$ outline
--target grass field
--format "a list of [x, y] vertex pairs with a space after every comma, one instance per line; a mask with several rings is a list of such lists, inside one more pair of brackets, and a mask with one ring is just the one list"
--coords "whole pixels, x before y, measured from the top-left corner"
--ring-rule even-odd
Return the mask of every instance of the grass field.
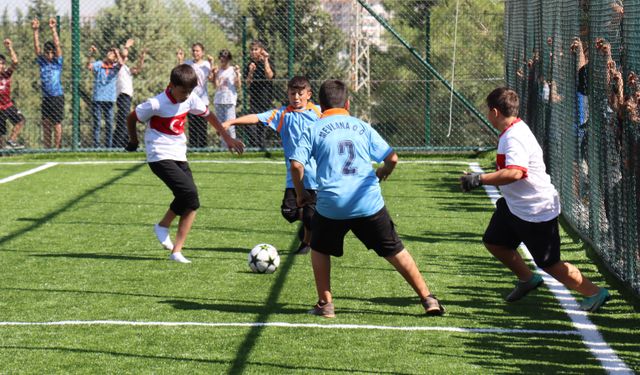
[[[115, 163], [107, 157], [102, 164], [60, 164], [0, 185], [3, 204], [0, 232], [1, 297], [0, 302], [0, 373], [121, 373], [374, 374], [599, 373], [605, 372], [549, 289], [543, 287], [518, 303], [508, 304], [501, 299], [512, 287], [513, 277], [484, 251], [480, 237], [492, 213], [492, 204], [483, 190], [461, 195], [456, 182], [464, 160], [436, 163], [428, 160], [404, 161], [383, 186], [385, 199], [404, 243], [415, 258], [432, 290], [448, 308], [445, 317], [425, 317], [416, 296], [389, 264], [365, 249], [351, 234], [347, 237], [345, 257], [333, 260], [333, 282], [337, 319], [327, 320], [304, 314], [316, 301], [309, 256], [289, 255], [297, 245], [296, 226], [288, 224], [279, 214], [284, 180], [284, 166], [278, 159], [239, 158], [248, 163], [195, 162], [191, 164], [203, 203], [183, 254], [194, 262], [186, 265], [167, 261], [167, 253], [155, 240], [152, 228], [167, 208], [171, 195], [144, 164], [134, 161]], [[607, 343], [632, 371], [640, 372], [640, 315], [637, 302], [613, 280], [604, 276], [585, 254], [584, 244], [563, 232], [563, 257], [577, 265], [587, 276], [611, 289], [614, 299], [598, 313], [588, 315]], [[278, 247], [282, 260], [279, 270], [271, 275], [250, 274], [246, 261], [248, 249], [263, 241]], [[0, 179], [37, 167], [46, 161], [32, 160], [24, 164], [0, 164]]]

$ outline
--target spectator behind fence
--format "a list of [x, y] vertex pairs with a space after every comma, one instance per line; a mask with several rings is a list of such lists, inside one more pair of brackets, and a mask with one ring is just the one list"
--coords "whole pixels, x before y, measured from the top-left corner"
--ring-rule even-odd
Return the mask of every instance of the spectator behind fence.
[[[240, 69], [238, 65], [231, 66], [232, 56], [229, 50], [223, 48], [218, 55], [220, 66], [212, 66], [212, 71], [210, 77], [216, 90], [214, 98], [215, 113], [220, 122], [228, 121], [236, 118], [237, 91], [241, 86], [241, 76]], [[235, 126], [231, 126], [226, 131], [232, 138], [236, 138]], [[221, 138], [221, 147], [227, 148], [225, 141]]]
[[[261, 113], [273, 108], [273, 80], [276, 76], [276, 68], [273, 60], [265, 48], [265, 43], [259, 40], [253, 40], [250, 45], [250, 55], [251, 61], [246, 68], [245, 73], [249, 96], [249, 113]], [[245, 128], [247, 131], [247, 145], [250, 147], [258, 147], [263, 150], [266, 149], [266, 129], [257, 125]]]
[[17, 67], [18, 63], [18, 59], [16, 54], [12, 47], [12, 43], [10, 39], [5, 39], [4, 44], [8, 50], [11, 61], [11, 65], [7, 68], [7, 63], [5, 55], [0, 55], [0, 147], [4, 147], [4, 137], [7, 131], [6, 124], [7, 119], [11, 121], [14, 125], [8, 140], [6, 142], [6, 147], [14, 149], [25, 147], [17, 143], [17, 138], [20, 133], [25, 122], [25, 118], [12, 101], [11, 96], [11, 78], [13, 73]]
[[126, 64], [128, 60], [129, 50], [134, 45], [134, 39], [128, 39], [121, 50], [121, 56], [124, 63], [118, 73], [116, 83], [116, 92], [117, 96], [116, 103], [117, 110], [116, 117], [116, 126], [113, 139], [113, 147], [121, 148], [126, 146], [127, 142], [127, 137], [126, 118], [130, 111], [131, 102], [133, 94], [133, 76], [138, 75], [142, 70], [146, 53], [145, 48], [140, 52], [139, 59], [135, 67], [129, 68]]
[[[178, 48], [177, 57], [179, 65], [184, 63], [193, 67], [197, 75], [198, 83], [193, 92], [198, 95], [204, 104], [208, 106], [209, 104], [208, 89], [207, 85], [211, 69], [211, 63], [204, 59], [205, 48], [202, 43], [197, 42], [192, 45], [191, 49], [193, 59], [184, 61], [184, 52]], [[201, 148], [207, 146], [207, 123], [204, 118], [192, 114], [188, 114], [189, 143], [191, 147], [197, 147]]]
[[109, 148], [113, 147], [113, 120], [114, 104], [116, 101], [116, 80], [123, 61], [117, 48], [113, 47], [109, 48], [104, 59], [100, 61], [94, 61], [93, 57], [97, 51], [96, 47], [92, 44], [88, 58], [87, 68], [93, 73], [94, 77], [92, 110], [93, 120], [93, 147], [97, 148], [100, 147], [101, 133], [101, 119], [104, 115], [105, 123], [105, 134], [103, 146]]
[[64, 101], [63, 90], [61, 81], [63, 64], [62, 52], [56, 26], [56, 20], [50, 17], [49, 24], [53, 38], [53, 42], [47, 41], [44, 45], [44, 53], [42, 53], [39, 44], [39, 30], [40, 24], [38, 19], [33, 19], [31, 24], [33, 32], [34, 45], [34, 49], [36, 56], [36, 62], [39, 67], [42, 92], [42, 98], [41, 111], [43, 138], [43, 144], [44, 148], [51, 148], [51, 137], [53, 128], [54, 144], [56, 149], [61, 147], [62, 127], [62, 123], [64, 111]]

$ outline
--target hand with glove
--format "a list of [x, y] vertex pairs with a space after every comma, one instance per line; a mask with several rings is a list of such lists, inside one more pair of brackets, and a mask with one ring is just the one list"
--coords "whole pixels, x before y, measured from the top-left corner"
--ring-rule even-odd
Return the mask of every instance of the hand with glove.
[[474, 189], [482, 185], [481, 177], [482, 173], [472, 173], [464, 172], [464, 174], [460, 177], [460, 181], [461, 187], [464, 192], [469, 192]]

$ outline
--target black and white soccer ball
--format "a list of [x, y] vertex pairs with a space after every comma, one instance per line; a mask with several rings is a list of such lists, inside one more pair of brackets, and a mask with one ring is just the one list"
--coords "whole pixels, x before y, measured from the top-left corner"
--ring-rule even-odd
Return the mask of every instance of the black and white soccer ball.
[[248, 255], [248, 264], [252, 272], [261, 273], [272, 273], [276, 271], [280, 263], [280, 258], [276, 248], [272, 245], [263, 243], [255, 246]]

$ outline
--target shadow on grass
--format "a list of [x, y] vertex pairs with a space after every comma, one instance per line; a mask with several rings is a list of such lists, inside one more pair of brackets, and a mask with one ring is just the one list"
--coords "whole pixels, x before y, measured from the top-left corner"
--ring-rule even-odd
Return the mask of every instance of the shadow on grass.
[[107, 188], [116, 183], [120, 180], [127, 177], [142, 168], [145, 164], [138, 164], [126, 169], [125, 169], [123, 173], [106, 181], [103, 183], [91, 189], [87, 190], [83, 193], [69, 200], [65, 203], [61, 204], [59, 208], [48, 213], [38, 218], [23, 218], [22, 221], [31, 221], [32, 224], [8, 234], [0, 238], [0, 246], [24, 234], [37, 229], [38, 228], [52, 220], [72, 207], [78, 204], [83, 200], [104, 189]]
[[[68, 347], [35, 346], [1, 345], [0, 349], [5, 350], [42, 352], [51, 351], [66, 353], [85, 354], [92, 356], [96, 354], [101, 355], [106, 355], [118, 358], [150, 359], [161, 361], [168, 361], [207, 364], [232, 365], [231, 361], [226, 360], [183, 357], [138, 354], [134, 354], [126, 352], [118, 352], [110, 350], [97, 350], [83, 349]], [[322, 373], [328, 370], [323, 367], [300, 366], [269, 362], [262, 362], [250, 361], [245, 364], [263, 368], [273, 368], [276, 373], [279, 371], [301, 371], [309, 373]], [[366, 373], [370, 375], [371, 371], [364, 371], [348, 368], [338, 368], [332, 365], [330, 370], [332, 373], [339, 372], [350, 374]], [[404, 373], [384, 371], [375, 371], [379, 374], [387, 374], [410, 375], [409, 373]], [[180, 368], [184, 369], [184, 364]], [[263, 369], [264, 372], [269, 370]]]

